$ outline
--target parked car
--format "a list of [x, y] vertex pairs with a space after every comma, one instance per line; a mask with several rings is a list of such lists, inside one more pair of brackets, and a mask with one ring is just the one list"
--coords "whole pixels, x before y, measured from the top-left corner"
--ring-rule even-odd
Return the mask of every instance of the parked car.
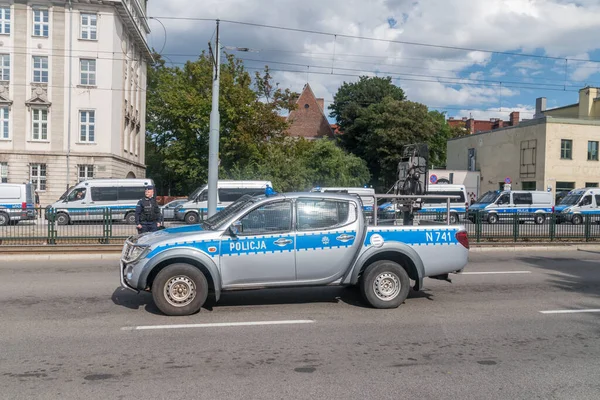
[[502, 219], [512, 220], [514, 214], [518, 214], [519, 221], [532, 220], [537, 224], [543, 224], [548, 216], [554, 212], [554, 200], [552, 193], [541, 191], [528, 191], [517, 190], [513, 191], [492, 191], [488, 192], [477, 201], [469, 207], [469, 218], [473, 223], [476, 217], [476, 213], [483, 213], [483, 220], [491, 224], [497, 223]]
[[160, 207], [163, 215], [163, 220], [174, 220], [175, 218], [175, 210], [177, 206], [184, 204], [188, 200], [186, 199], [176, 199]]
[[34, 187], [30, 184], [18, 184], [0, 183], [0, 226], [9, 225], [14, 225], [23, 220], [34, 220], [36, 215], [34, 207]]
[[555, 207], [555, 211], [557, 212], [557, 223], [570, 222], [576, 225], [583, 223], [587, 214], [594, 221], [598, 221], [600, 216], [600, 189], [596, 188], [583, 188], [571, 191], [566, 197], [564, 197], [560, 204]]

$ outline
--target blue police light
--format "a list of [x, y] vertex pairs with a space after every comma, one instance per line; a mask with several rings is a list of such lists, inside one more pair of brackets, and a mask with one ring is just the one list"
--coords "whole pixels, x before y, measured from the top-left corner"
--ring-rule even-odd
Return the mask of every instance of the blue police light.
[[268, 197], [272, 196], [276, 194], [278, 194], [268, 185], [267, 184], [265, 191], [265, 196]]

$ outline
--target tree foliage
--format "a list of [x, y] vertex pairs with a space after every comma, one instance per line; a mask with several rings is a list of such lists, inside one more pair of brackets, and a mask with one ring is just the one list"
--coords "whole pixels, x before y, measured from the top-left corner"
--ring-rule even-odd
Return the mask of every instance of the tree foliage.
[[[298, 94], [281, 88], [273, 80], [268, 68], [252, 78], [240, 61], [228, 54], [221, 68], [219, 107], [220, 111], [220, 165], [219, 175], [221, 179], [270, 179], [278, 191], [303, 190], [316, 185], [364, 185], [370, 178], [366, 164], [355, 156], [346, 153], [330, 141], [309, 141], [289, 138], [286, 133], [288, 125], [282, 114], [293, 110]], [[160, 193], [187, 194], [207, 180], [208, 168], [208, 143], [212, 93], [213, 66], [210, 58], [203, 53], [197, 60], [188, 62], [181, 68], [167, 66], [163, 59], [156, 55], [157, 63], [149, 69], [147, 100], [147, 175], [155, 180]]]
[[334, 101], [330, 107], [331, 113], [344, 134], [340, 136], [340, 142], [343, 148], [366, 161], [373, 178], [373, 184], [380, 190], [387, 190], [397, 181], [397, 167], [401, 157], [403, 146], [413, 143], [428, 143], [430, 151], [430, 164], [437, 165], [445, 164], [446, 154], [446, 140], [454, 134], [446, 123], [444, 114], [434, 111], [430, 112], [425, 105], [407, 100], [402, 89], [392, 84], [391, 78], [369, 77], [361, 77], [359, 81], [352, 83], [344, 83], [334, 97]]

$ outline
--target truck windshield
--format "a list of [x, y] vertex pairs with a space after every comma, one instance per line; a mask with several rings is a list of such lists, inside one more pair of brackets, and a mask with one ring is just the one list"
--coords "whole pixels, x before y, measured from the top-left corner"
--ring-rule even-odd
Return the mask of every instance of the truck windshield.
[[574, 205], [578, 204], [579, 200], [581, 199], [581, 195], [575, 194], [570, 194], [572, 195], [568, 195], [565, 197], [563, 199], [559, 204], [560, 205]]
[[211, 217], [204, 221], [202, 224], [205, 229], [215, 230], [221, 228], [224, 224], [228, 222], [231, 217], [244, 209], [249, 207], [253, 205], [256, 201], [260, 200], [264, 196], [259, 196], [253, 197], [249, 195], [244, 195], [234, 202], [225, 208], [215, 214]]
[[478, 203], [493, 203], [497, 198], [499, 194], [499, 193], [491, 191], [487, 192], [480, 198], [480, 199], [476, 201], [476, 205]]

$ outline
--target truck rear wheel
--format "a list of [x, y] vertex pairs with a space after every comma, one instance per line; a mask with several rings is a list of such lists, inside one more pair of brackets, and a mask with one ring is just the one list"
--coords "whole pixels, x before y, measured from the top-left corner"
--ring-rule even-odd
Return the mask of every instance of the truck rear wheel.
[[361, 291], [364, 298], [372, 307], [381, 309], [396, 308], [405, 301], [408, 295], [410, 287], [410, 280], [406, 271], [398, 263], [387, 260], [381, 260], [375, 262], [366, 268], [361, 280]]
[[182, 263], [176, 263], [163, 268], [157, 275], [152, 285], [152, 293], [154, 301], [159, 310], [165, 314], [171, 316], [181, 316], [190, 315], [198, 312], [207, 299], [208, 291], [208, 285], [207, 280], [203, 273], [197, 268], [191, 265]]

